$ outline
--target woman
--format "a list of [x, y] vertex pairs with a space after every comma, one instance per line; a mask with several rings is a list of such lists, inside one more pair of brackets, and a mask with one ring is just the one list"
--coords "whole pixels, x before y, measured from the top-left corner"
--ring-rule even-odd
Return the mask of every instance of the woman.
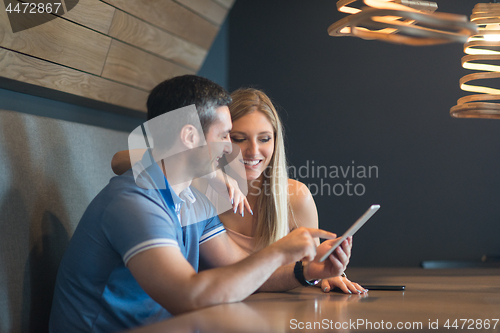
[[[235, 214], [231, 211], [227, 211], [219, 215], [230, 237], [250, 253], [262, 248], [278, 240], [297, 227], [318, 228], [318, 216], [314, 200], [308, 188], [301, 182], [288, 178], [284, 144], [283, 129], [278, 113], [267, 95], [259, 90], [247, 88], [237, 90], [231, 94], [233, 101], [229, 107], [233, 125], [230, 135], [231, 141], [239, 146], [243, 159], [248, 185], [247, 201], [254, 214]], [[334, 286], [330, 286], [326, 281], [322, 281], [321, 289], [326, 292], [336, 286], [346, 293], [358, 293], [366, 291], [361, 286], [350, 281], [345, 277], [337, 277]]]
[[[239, 146], [242, 156], [240, 163], [244, 164], [248, 186], [248, 195], [244, 197], [233, 179], [226, 177], [226, 182], [221, 178], [219, 182], [225, 184], [229, 190], [229, 197], [232, 201], [234, 209], [226, 211], [218, 216], [224, 224], [229, 236], [239, 245], [249, 253], [256, 251], [280, 239], [297, 227], [318, 228], [318, 216], [313, 198], [308, 188], [301, 182], [288, 178], [282, 125], [277, 112], [268, 96], [261, 91], [249, 88], [236, 90], [231, 96], [234, 102], [229, 106], [233, 125], [230, 135], [231, 141]], [[367, 291], [358, 284], [350, 281], [345, 275], [329, 280], [332, 285], [325, 279], [319, 285], [324, 292], [328, 292], [335, 287], [339, 288], [345, 293], [362, 293]], [[113, 157], [112, 168], [119, 175], [131, 167], [123, 161], [129, 161], [127, 152], [119, 152]], [[217, 197], [221, 187], [212, 183], [213, 187], [200, 188], [214, 203], [218, 201]], [[252, 214], [244, 214], [245, 207]]]

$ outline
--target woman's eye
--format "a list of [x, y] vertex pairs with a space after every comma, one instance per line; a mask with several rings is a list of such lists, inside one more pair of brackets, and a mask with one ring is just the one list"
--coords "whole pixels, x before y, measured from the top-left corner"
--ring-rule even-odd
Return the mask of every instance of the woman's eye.
[[232, 137], [231, 140], [237, 143], [243, 142], [244, 140], [245, 139]]
[[261, 142], [265, 143], [270, 141], [272, 139], [269, 137], [265, 137], [267, 138], [263, 138], [262, 137]]

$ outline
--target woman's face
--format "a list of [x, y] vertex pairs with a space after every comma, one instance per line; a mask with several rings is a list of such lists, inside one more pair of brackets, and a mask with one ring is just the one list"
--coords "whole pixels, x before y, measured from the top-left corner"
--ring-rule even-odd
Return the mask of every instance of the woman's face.
[[233, 122], [233, 126], [230, 135], [232, 141], [238, 145], [242, 153], [243, 160], [239, 162], [244, 164], [246, 172], [247, 180], [253, 180], [258, 179], [269, 164], [273, 155], [274, 149], [274, 133], [273, 126], [263, 112], [255, 111], [244, 116]]

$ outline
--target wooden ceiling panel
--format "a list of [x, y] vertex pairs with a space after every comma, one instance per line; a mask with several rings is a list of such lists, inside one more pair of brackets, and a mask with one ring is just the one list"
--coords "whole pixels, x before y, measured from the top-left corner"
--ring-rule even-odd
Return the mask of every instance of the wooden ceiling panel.
[[172, 35], [165, 31], [132, 16], [120, 10], [117, 10], [110, 29], [109, 34], [112, 37], [137, 47], [148, 51], [159, 56], [190, 68], [196, 71], [200, 68], [207, 54], [206, 50], [194, 44]]
[[192, 10], [196, 13], [214, 23], [219, 26], [223, 23], [226, 16], [228, 12], [227, 8], [213, 1], [199, 0], [173, 0], [176, 2]]
[[104, 34], [108, 34], [114, 14], [115, 8], [98, 0], [79, 0], [78, 5], [72, 10], [66, 13], [63, 17], [69, 20], [80, 24], [91, 29], [98, 31]]
[[13, 33], [9, 25], [9, 21], [5, 10], [0, 10], [0, 46], [15, 51], [53, 62], [89, 73], [100, 75], [111, 43], [111, 38], [63, 19], [56, 19], [30, 29], [24, 30], [19, 32]]
[[108, 3], [126, 12], [161, 28], [175, 35], [202, 47], [208, 51], [218, 31], [218, 26], [212, 23], [182, 6], [170, 0], [103, 0]]
[[[106, 103], [121, 108], [145, 112], [148, 93], [155, 85], [173, 76], [196, 73], [203, 63], [214, 39], [234, 0], [80, 0], [72, 10], [62, 16], [43, 14], [54, 19], [35, 27], [13, 33], [4, 3], [0, 1], [0, 87], [37, 95], [53, 91], [49, 98], [70, 100], [69, 96], [74, 95], [76, 104]], [[91, 103], [79, 103], [82, 99]]]
[[195, 74], [195, 71], [179, 66], [173, 63], [118, 41], [113, 40], [102, 75], [102, 77], [114, 80], [118, 82], [127, 84], [141, 89], [150, 90], [158, 84], [168, 78], [180, 75], [191, 74]]
[[2, 77], [22, 82], [39, 87], [47, 88], [102, 102], [120, 106], [126, 108], [146, 112], [146, 103], [148, 92], [121, 84], [93, 75], [85, 73], [62, 66], [4, 49], [0, 48], [0, 73], [2, 73]]
[[236, 0], [214, 0], [215, 2], [219, 4], [225, 8], [229, 10], [233, 5], [235, 1]]

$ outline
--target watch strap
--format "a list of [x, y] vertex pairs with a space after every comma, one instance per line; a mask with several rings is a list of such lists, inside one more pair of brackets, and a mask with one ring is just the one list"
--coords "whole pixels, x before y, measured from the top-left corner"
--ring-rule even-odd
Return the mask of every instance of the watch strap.
[[304, 286], [312, 286], [317, 284], [319, 280], [313, 280], [309, 281], [305, 279], [303, 270], [303, 266], [302, 261], [297, 261], [294, 268], [294, 274], [296, 279]]

